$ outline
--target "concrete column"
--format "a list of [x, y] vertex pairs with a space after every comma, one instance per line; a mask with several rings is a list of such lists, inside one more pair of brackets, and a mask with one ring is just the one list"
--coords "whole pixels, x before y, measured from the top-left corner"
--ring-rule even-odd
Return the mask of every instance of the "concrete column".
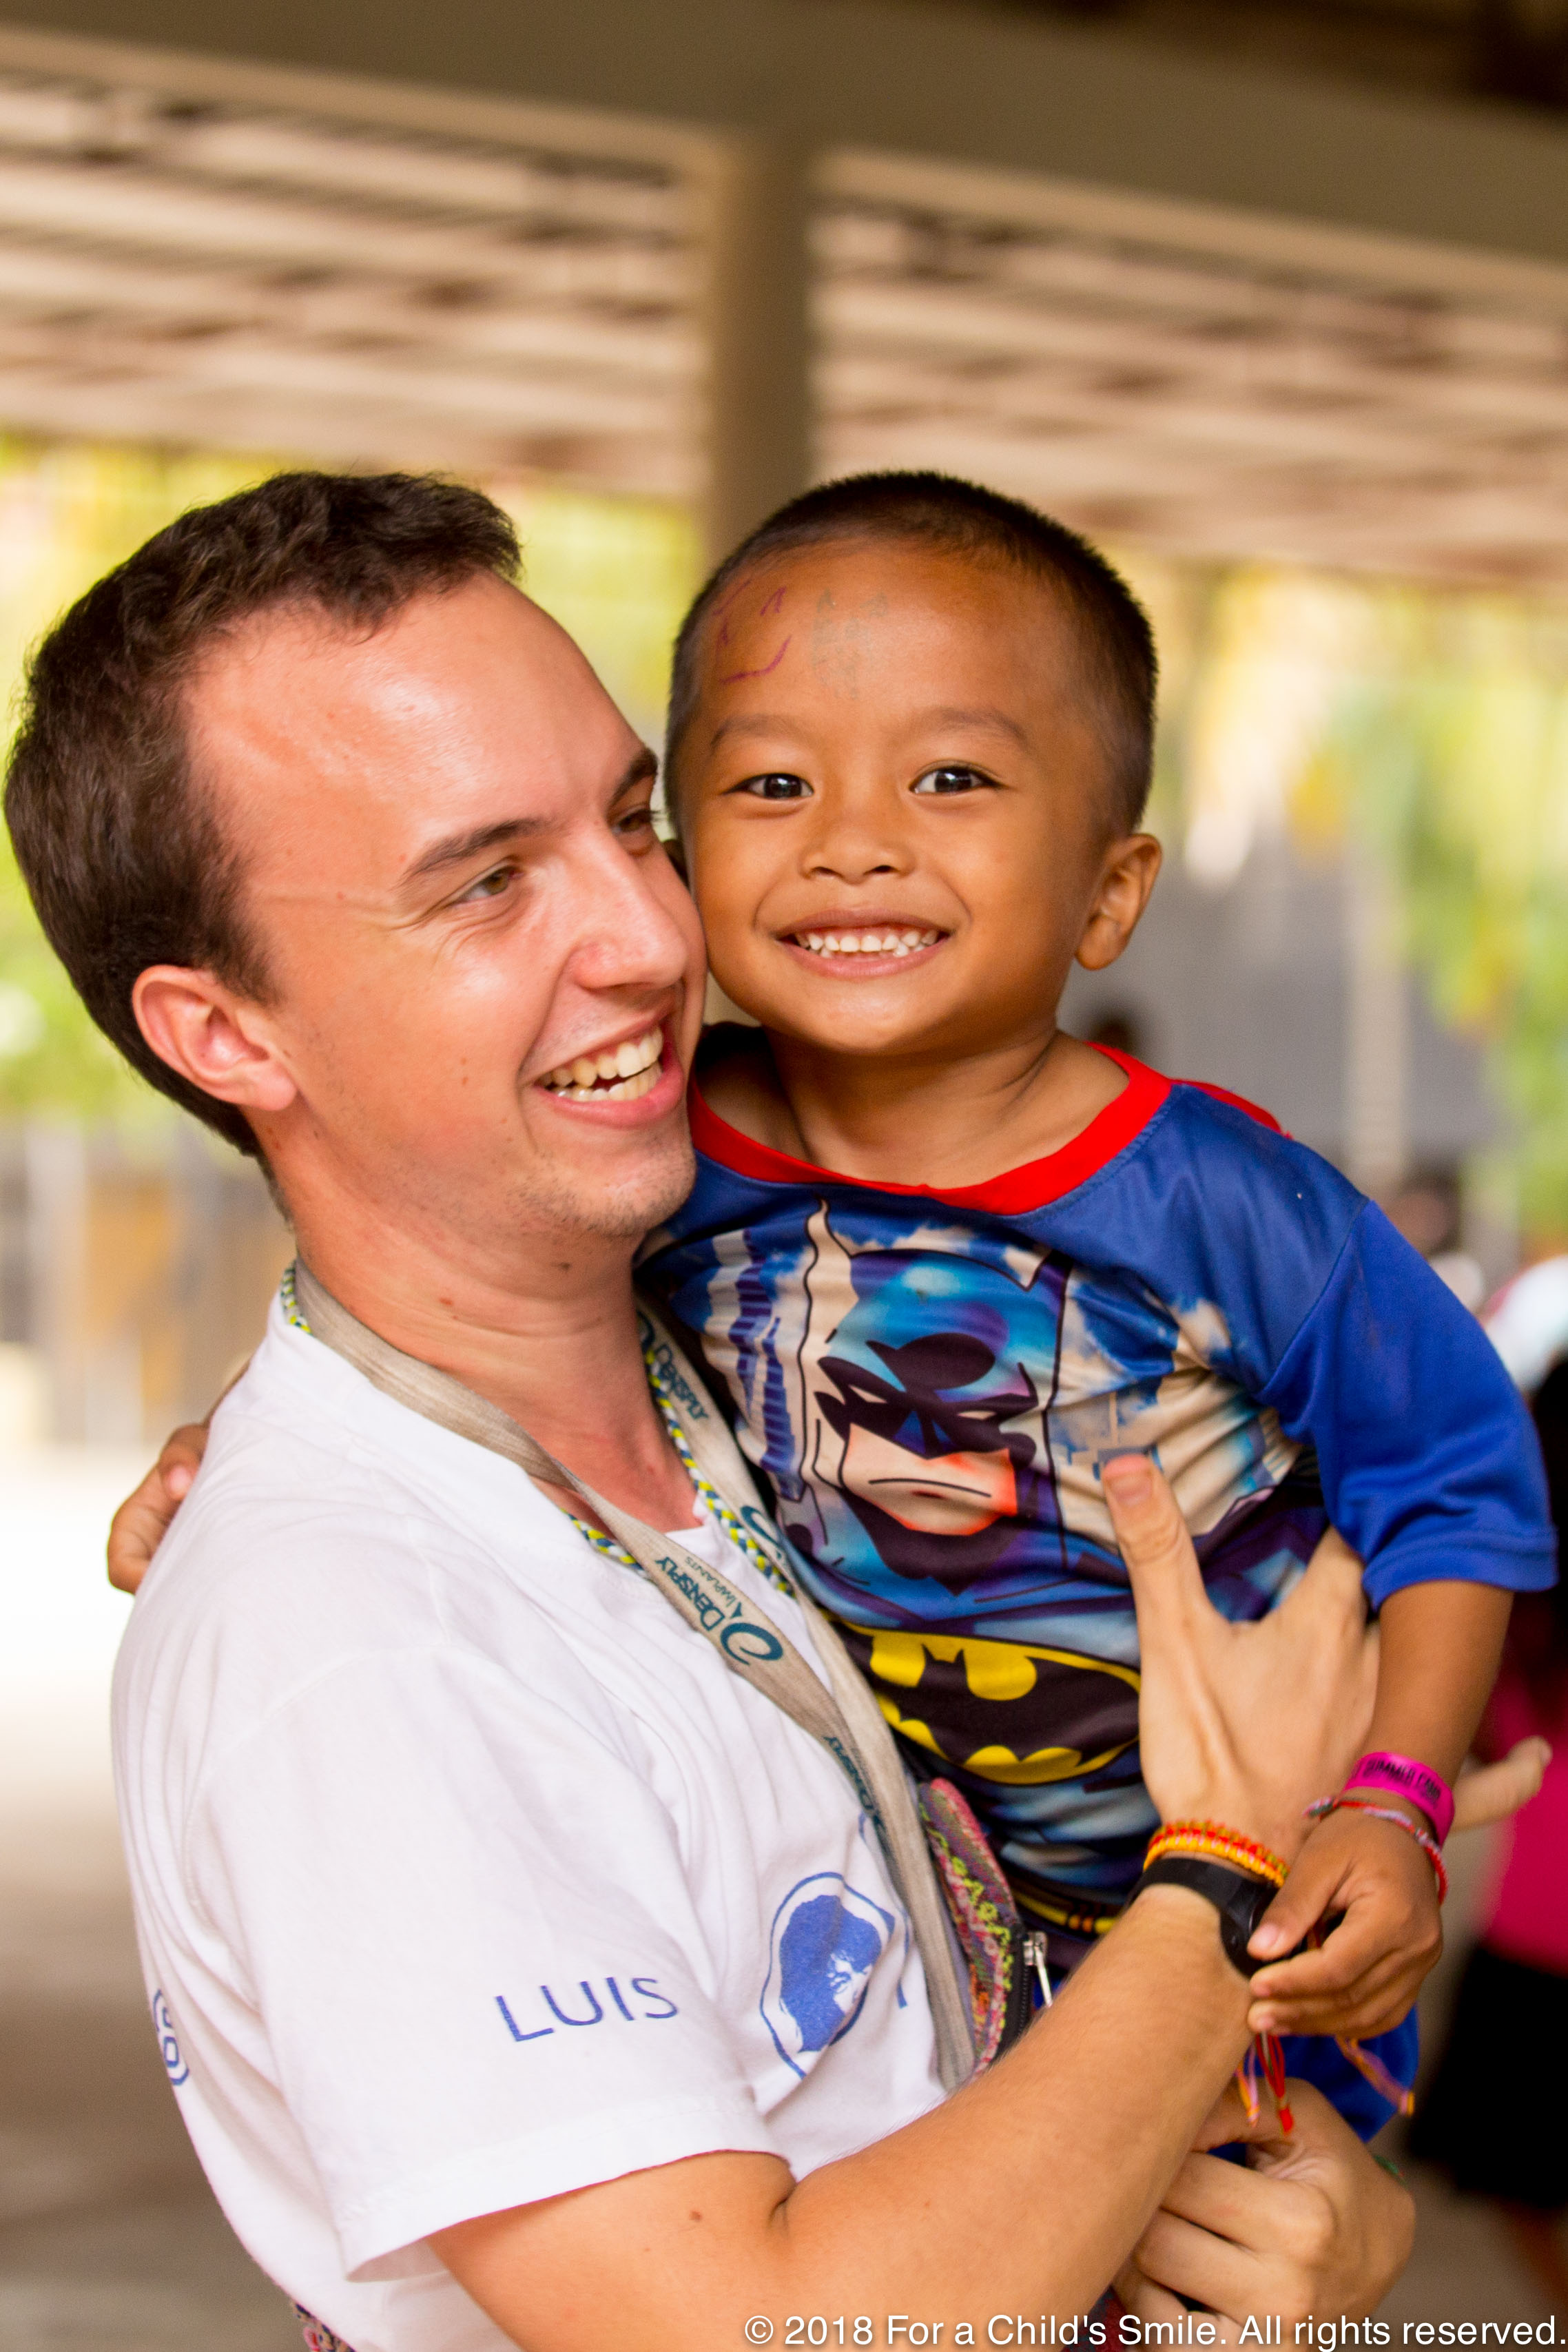
[[47, 1379], [48, 1433], [55, 1441], [79, 1442], [92, 1434], [84, 1336], [87, 1316], [89, 1169], [86, 1139], [79, 1126], [41, 1122], [28, 1124], [24, 1137], [26, 1234], [30, 1298], [28, 1339], [40, 1353]]
[[1398, 879], [1379, 846], [1352, 838], [1345, 868], [1345, 1151], [1347, 1173], [1367, 1193], [1384, 1199], [1397, 1187], [1408, 1169], [1410, 1029], [1408, 980], [1403, 949]]
[[811, 481], [812, 434], [808, 151], [785, 135], [747, 136], [717, 142], [706, 180], [708, 467], [704, 516], [705, 544], [710, 562], [717, 562], [754, 524]]

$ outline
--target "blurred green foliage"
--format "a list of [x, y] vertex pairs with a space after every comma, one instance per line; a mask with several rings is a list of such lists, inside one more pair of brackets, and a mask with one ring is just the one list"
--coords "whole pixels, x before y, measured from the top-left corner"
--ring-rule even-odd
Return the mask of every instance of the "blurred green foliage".
[[1513, 1129], [1503, 1152], [1520, 1227], [1535, 1248], [1568, 1238], [1568, 613], [1506, 599], [1419, 599], [1389, 595], [1382, 615], [1384, 661], [1345, 681], [1301, 788], [1317, 824], [1330, 814], [1352, 850], [1363, 841], [1385, 856], [1401, 887], [1408, 951], [1424, 976], [1438, 1019], [1486, 1041], [1490, 1076]]

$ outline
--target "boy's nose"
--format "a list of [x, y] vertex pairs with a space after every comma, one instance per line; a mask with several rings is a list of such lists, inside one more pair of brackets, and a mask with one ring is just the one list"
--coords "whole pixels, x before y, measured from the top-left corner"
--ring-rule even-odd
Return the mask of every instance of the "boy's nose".
[[809, 846], [804, 862], [807, 874], [853, 882], [906, 870], [910, 861], [893, 835], [885, 828], [843, 815], [825, 826]]

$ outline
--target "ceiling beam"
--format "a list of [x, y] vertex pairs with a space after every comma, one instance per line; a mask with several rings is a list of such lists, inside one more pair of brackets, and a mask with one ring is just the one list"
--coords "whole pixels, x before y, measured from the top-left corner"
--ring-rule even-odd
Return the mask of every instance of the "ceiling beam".
[[1568, 125], [1498, 105], [1400, 96], [1162, 49], [1131, 35], [934, 0], [448, 0], [439, 10], [417, 0], [10, 0], [10, 25], [31, 35], [77, 35], [123, 45], [130, 73], [142, 42], [188, 53], [191, 74], [220, 79], [225, 60], [272, 67], [281, 103], [292, 68], [406, 84], [429, 120], [430, 91], [445, 92], [451, 121], [476, 131], [487, 108], [564, 104], [632, 146], [693, 133], [766, 133], [811, 148], [852, 146], [952, 163], [1057, 175], [1171, 199], [1568, 262]]

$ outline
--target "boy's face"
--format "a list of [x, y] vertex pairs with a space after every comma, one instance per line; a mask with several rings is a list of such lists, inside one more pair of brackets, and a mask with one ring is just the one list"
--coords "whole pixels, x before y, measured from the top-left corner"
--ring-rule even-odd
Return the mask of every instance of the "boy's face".
[[1073, 625], [1050, 589], [1011, 568], [895, 544], [852, 542], [806, 550], [742, 576], [707, 625], [700, 693], [681, 748], [677, 794], [689, 870], [719, 985], [767, 1028], [831, 1052], [957, 1055], [1047, 1035], [1073, 959], [1098, 967], [1120, 954], [1152, 887], [1160, 853], [1148, 836], [1121, 836]]

